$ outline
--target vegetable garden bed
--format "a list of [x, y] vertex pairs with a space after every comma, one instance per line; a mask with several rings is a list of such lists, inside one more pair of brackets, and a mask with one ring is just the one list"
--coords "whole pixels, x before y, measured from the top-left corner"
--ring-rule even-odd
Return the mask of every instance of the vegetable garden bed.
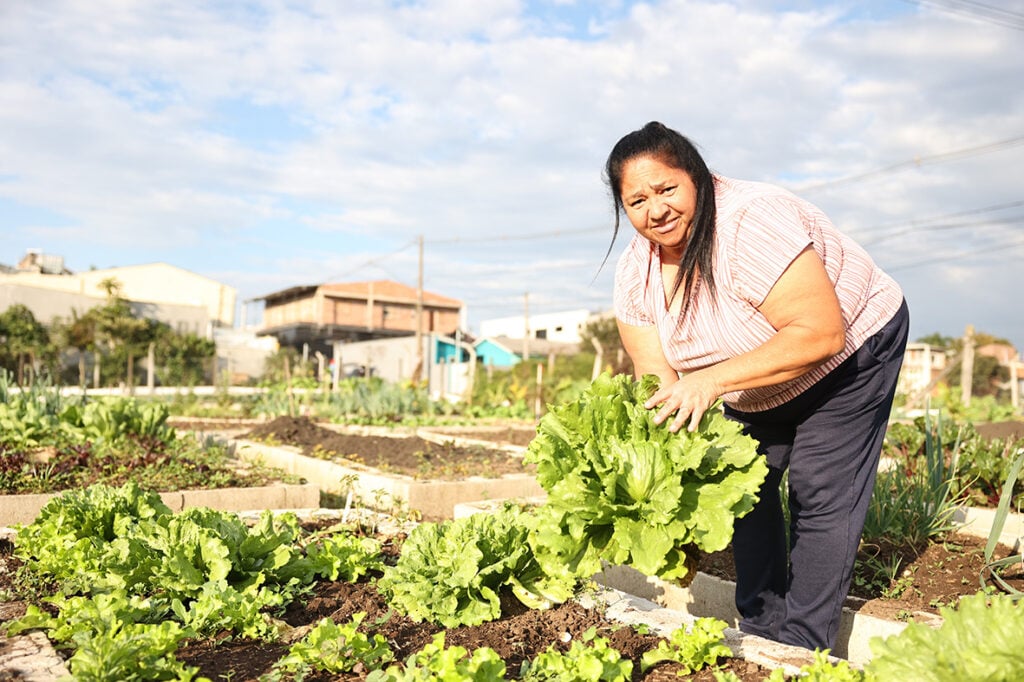
[[[442, 639], [447, 660], [455, 661], [457, 646], [471, 652], [486, 646], [501, 659], [509, 680], [519, 678], [520, 667], [546, 653], [580, 649], [593, 658], [603, 657], [606, 670], [623, 672], [622, 680], [716, 679], [710, 669], [679, 677], [681, 662], [660, 662], [641, 672], [641, 658], [672, 633], [684, 628], [701, 632], [690, 666], [731, 672], [734, 680], [765, 680], [775, 666], [793, 672], [814, 659], [809, 652], [758, 642], [734, 632], [725, 635], [724, 624], [703, 624], [614, 591], [587, 592], [546, 609], [528, 608], [508, 586], [500, 588], [500, 616], [444, 625], [408, 609], [417, 599], [402, 601], [393, 596], [413, 580], [399, 557], [409, 544], [403, 536], [365, 535], [376, 519], [364, 516], [344, 527], [324, 518], [301, 527], [287, 515], [275, 520], [264, 514], [247, 533], [223, 514], [199, 510], [172, 516], [138, 488], [115, 490], [91, 489], [53, 503], [35, 523], [19, 531], [14, 541], [0, 539], [0, 594], [27, 599], [0, 604], [0, 620], [18, 633], [40, 627], [54, 635], [77, 679], [118, 679], [137, 674], [139, 679], [194, 679], [196, 674], [215, 680], [303, 679], [317, 681], [366, 679], [367, 672], [402, 661]], [[337, 634], [336, 628], [352, 625], [389, 652], [372, 663], [367, 653], [364, 664], [343, 648], [357, 636]], [[251, 609], [245, 602], [280, 603], [262, 593], [265, 588], [288, 596], [276, 621]], [[530, 554], [519, 544], [511, 574], [528, 581]], [[496, 541], [485, 538], [489, 521], [478, 522], [467, 551]], [[429, 552], [431, 526], [414, 547], [414, 556], [438, 559]], [[67, 595], [84, 594], [90, 597], [59, 597], [43, 609], [41, 600], [59, 586]], [[305, 589], [284, 580], [302, 574], [319, 576]], [[104, 519], [113, 525], [95, 538], [89, 527]], [[376, 577], [396, 570], [396, 577], [382, 591]], [[113, 548], [120, 542], [139, 549], [127, 557]], [[728, 644], [762, 663], [732, 657]], [[444, 679], [504, 679], [493, 673]], [[69, 551], [77, 554], [80, 568], [67, 571]], [[131, 605], [120, 590], [146, 599]], [[167, 546], [161, 539], [167, 535], [181, 540]], [[215, 580], [224, 560], [224, 578]], [[482, 560], [500, 562], [506, 559], [486, 556]], [[470, 589], [465, 598], [482, 599]], [[322, 664], [345, 668], [316, 669]]]
[[160, 404], [143, 404], [130, 398], [103, 399], [86, 402], [67, 401], [55, 392], [26, 393], [6, 396], [7, 402], [0, 402], [0, 526], [31, 522], [46, 502], [61, 491], [80, 489], [96, 483], [118, 485], [131, 481], [147, 489], [160, 491], [165, 504], [175, 510], [199, 505], [228, 510], [320, 507], [319, 489], [281, 471], [236, 459], [227, 445], [191, 432], [179, 433], [168, 422], [168, 411]]
[[366, 506], [401, 513], [414, 513], [428, 520], [451, 518], [455, 504], [485, 499], [525, 498], [540, 494], [542, 490], [521, 455], [495, 446], [459, 445], [446, 438], [428, 440], [414, 435], [394, 435], [386, 429], [363, 427], [353, 429], [316, 423], [307, 418], [280, 417], [255, 428], [232, 441], [236, 453], [245, 460], [262, 462], [317, 484], [327, 493], [339, 496], [339, 505], [344, 504], [350, 495]]

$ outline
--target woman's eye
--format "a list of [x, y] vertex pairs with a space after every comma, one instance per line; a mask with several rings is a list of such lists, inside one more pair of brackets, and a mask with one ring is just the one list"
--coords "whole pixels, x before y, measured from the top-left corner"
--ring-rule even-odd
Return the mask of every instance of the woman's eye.
[[662, 189], [660, 193], [663, 194], [669, 194], [675, 190], [677, 188], [674, 186], [670, 186]]
[[636, 208], [638, 207], [643, 203], [643, 199], [638, 199], [633, 201], [629, 204], [632, 208]]

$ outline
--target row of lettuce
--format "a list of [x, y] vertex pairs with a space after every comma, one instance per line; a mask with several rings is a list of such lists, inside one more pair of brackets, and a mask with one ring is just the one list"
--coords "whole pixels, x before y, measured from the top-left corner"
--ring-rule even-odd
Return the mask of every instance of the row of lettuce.
[[[132, 484], [117, 488], [97, 486], [68, 493], [51, 501], [34, 522], [17, 530], [16, 553], [25, 563], [24, 583], [53, 594], [34, 601], [24, 617], [8, 626], [9, 633], [42, 628], [57, 645], [70, 650], [69, 666], [76, 679], [195, 679], [198, 672], [174, 657], [182, 642], [229, 632], [238, 637], [273, 640], [281, 635], [281, 612], [319, 580], [372, 580], [395, 612], [445, 628], [479, 624], [501, 617], [501, 595], [508, 590], [528, 608], [545, 608], [575, 598], [605, 563], [629, 565], [646, 574], [684, 583], [694, 575], [697, 554], [725, 549], [731, 539], [733, 520], [751, 510], [767, 469], [752, 440], [716, 411], [708, 412], [697, 432], [674, 435], [656, 425], [642, 405], [654, 386], [652, 377], [639, 382], [603, 375], [578, 399], [554, 408], [542, 420], [526, 455], [548, 495], [544, 505], [524, 509], [508, 506], [498, 513], [418, 526], [409, 534], [397, 563], [385, 564], [377, 539], [347, 532], [303, 534], [294, 516], [265, 514], [252, 529], [227, 513], [198, 508], [172, 515], [156, 495]], [[1024, 631], [1022, 610], [1001, 597], [970, 599], [937, 631], [911, 625], [904, 635], [873, 643], [875, 657], [864, 672], [819, 656], [815, 665], [822, 679], [921, 679], [921, 669], [952, 675], [933, 679], [1008, 679], [1024, 674], [1024, 661], [1014, 653]], [[298, 678], [314, 669], [343, 673], [345, 666], [358, 665], [375, 681], [425, 679], [503, 679], [508, 671], [494, 652], [444, 647], [443, 635], [406, 661], [397, 663], [385, 640], [358, 614], [346, 623], [323, 621], [290, 649], [267, 679]], [[525, 679], [631, 679], [632, 661], [624, 660], [595, 632], [563, 651], [555, 648], [529, 662], [518, 674]], [[725, 624], [703, 621], [674, 634], [641, 660], [641, 667], [672, 659], [688, 670], [713, 664], [728, 653], [721, 636]], [[978, 677], [981, 671], [1007, 672], [1010, 677]]]
[[280, 472], [253, 465], [245, 470], [239, 469], [232, 460], [229, 446], [216, 440], [181, 436], [169, 422], [170, 412], [166, 404], [141, 401], [131, 397], [114, 397], [86, 400], [79, 396], [69, 397], [53, 389], [12, 390], [9, 384], [0, 381], [0, 492], [11, 494], [52, 492], [82, 487], [95, 483], [119, 484], [132, 481], [151, 489], [172, 490], [262, 485], [274, 480], [293, 480]]
[[[70, 651], [68, 666], [75, 680], [199, 680], [199, 670], [175, 658], [179, 646], [189, 640], [235, 637], [275, 641], [286, 627], [275, 616], [318, 580], [373, 581], [392, 609], [413, 619], [451, 628], [494, 620], [501, 616], [500, 593], [509, 589], [528, 606], [540, 609], [579, 595], [587, 575], [544, 561], [538, 549], [538, 516], [508, 505], [499, 512], [414, 527], [394, 565], [382, 560], [381, 540], [348, 526], [305, 534], [294, 515], [264, 513], [252, 528], [228, 513], [196, 508], [173, 514], [152, 494], [130, 485], [119, 488], [99, 486], [57, 497], [33, 523], [18, 530], [16, 547], [28, 570], [21, 581], [57, 590], [6, 626], [9, 635], [41, 628], [58, 647]], [[962, 600], [957, 610], [945, 609], [941, 628], [912, 624], [900, 635], [872, 641], [873, 658], [862, 671], [820, 653], [802, 671], [807, 680], [954, 680], [1019, 679], [1024, 669], [1019, 643], [1024, 635], [1024, 610], [1007, 598], [979, 595]], [[494, 650], [446, 646], [443, 629], [420, 650], [399, 663], [389, 642], [361, 611], [341, 623], [325, 617], [288, 647], [263, 680], [301, 679], [311, 673], [369, 671], [368, 682], [431, 680], [508, 680], [506, 664]], [[633, 680], [634, 662], [622, 656], [603, 635], [592, 628], [566, 646], [553, 645], [521, 666], [514, 677], [524, 680]], [[734, 654], [724, 641], [725, 622], [702, 618], [669, 634], [639, 658], [642, 671], [671, 660], [682, 675], [718, 665]], [[716, 681], [738, 680], [731, 672], [717, 671]], [[785, 674], [778, 668], [766, 679], [781, 682]]]

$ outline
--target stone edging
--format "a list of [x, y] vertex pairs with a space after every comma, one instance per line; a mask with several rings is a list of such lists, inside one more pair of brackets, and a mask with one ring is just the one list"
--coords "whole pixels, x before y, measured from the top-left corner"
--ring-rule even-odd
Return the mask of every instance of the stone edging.
[[[243, 488], [198, 489], [160, 493], [160, 497], [171, 510], [176, 512], [189, 507], [209, 507], [226, 511], [240, 511], [265, 508], [266, 509], [320, 507], [320, 488], [312, 483], [299, 484], [281, 484]], [[0, 526], [31, 523], [48, 501], [61, 493], [0, 495]]]
[[396, 507], [418, 512], [428, 519], [451, 518], [456, 505], [476, 501], [536, 496], [544, 491], [531, 474], [511, 474], [495, 478], [476, 476], [455, 480], [421, 480], [405, 475], [389, 473], [352, 463], [341, 464], [304, 455], [297, 448], [289, 446], [268, 446], [261, 443], [236, 439], [232, 441], [235, 456], [245, 460], [258, 461], [291, 474], [300, 476], [329, 493], [346, 494], [351, 491], [361, 504], [386, 511], [395, 511]]

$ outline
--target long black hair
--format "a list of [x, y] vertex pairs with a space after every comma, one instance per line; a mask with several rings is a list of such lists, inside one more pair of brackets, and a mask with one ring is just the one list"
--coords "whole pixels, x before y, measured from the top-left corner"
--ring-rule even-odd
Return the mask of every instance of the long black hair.
[[696, 147], [688, 138], [658, 122], [650, 122], [643, 127], [624, 136], [613, 147], [605, 165], [605, 180], [609, 186], [613, 202], [614, 216], [614, 229], [611, 243], [605, 257], [606, 262], [618, 233], [621, 216], [624, 212], [622, 193], [622, 172], [627, 163], [638, 158], [652, 158], [688, 174], [696, 187], [696, 206], [688, 237], [679, 265], [679, 269], [669, 300], [682, 288], [683, 294], [682, 312], [686, 310], [695, 291], [698, 271], [713, 298], [715, 287], [713, 268], [716, 211], [713, 176]]

